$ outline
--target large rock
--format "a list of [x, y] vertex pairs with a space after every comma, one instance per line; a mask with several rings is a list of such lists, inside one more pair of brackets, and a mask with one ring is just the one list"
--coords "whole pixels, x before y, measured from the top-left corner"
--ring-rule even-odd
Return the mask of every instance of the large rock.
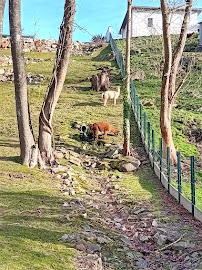
[[119, 149], [113, 149], [111, 150], [105, 154], [105, 157], [108, 158], [112, 158], [119, 153]]
[[4, 68], [0, 68], [0, 75], [3, 75], [5, 73], [5, 69]]
[[69, 158], [69, 162], [78, 166], [82, 165], [81, 164], [81, 160], [78, 158], [74, 156], [70, 156]]
[[142, 105], [147, 106], [145, 107], [155, 108], [155, 100], [153, 99], [146, 99], [142, 100]]
[[154, 236], [157, 240], [158, 245], [162, 246], [163, 245], [167, 242], [168, 239], [166, 238], [168, 237], [162, 234], [156, 233]]
[[80, 237], [76, 234], [65, 234], [58, 240], [64, 241], [62, 242], [74, 243], [80, 240]]
[[138, 169], [141, 163], [139, 160], [133, 157], [126, 157], [121, 160], [115, 160], [110, 162], [110, 166], [112, 169], [116, 169], [122, 172], [130, 172]]
[[172, 245], [172, 247], [173, 249], [178, 250], [183, 249], [181, 250], [186, 249], [192, 249], [196, 246], [194, 244], [187, 242], [178, 242]]
[[87, 242], [86, 248], [88, 249], [86, 249], [87, 253], [94, 253], [98, 251], [98, 252], [101, 251], [101, 246], [99, 244], [95, 244], [90, 242]]
[[64, 154], [60, 151], [55, 151], [54, 154], [55, 158], [60, 159], [64, 157]]
[[60, 166], [51, 168], [51, 172], [57, 174], [55, 173], [64, 172], [68, 170], [68, 167], [67, 166], [63, 166], [59, 165]]
[[89, 254], [86, 256], [81, 256], [78, 258], [78, 262], [79, 266], [78, 270], [104, 270], [102, 263], [102, 261], [100, 257], [96, 254]]
[[140, 258], [137, 263], [137, 267], [138, 265], [139, 269], [143, 269], [147, 268], [148, 270], [148, 265], [147, 261], [142, 258]]
[[133, 48], [130, 50], [130, 54], [133, 55], [140, 55], [141, 53], [141, 49], [137, 48]]
[[130, 172], [135, 170], [140, 166], [140, 162], [138, 159], [138, 162], [127, 163], [121, 164], [120, 169], [120, 171], [125, 172]]
[[139, 70], [137, 71], [132, 73], [131, 75], [131, 79], [134, 80], [140, 81], [144, 80], [145, 76], [145, 74], [143, 70]]

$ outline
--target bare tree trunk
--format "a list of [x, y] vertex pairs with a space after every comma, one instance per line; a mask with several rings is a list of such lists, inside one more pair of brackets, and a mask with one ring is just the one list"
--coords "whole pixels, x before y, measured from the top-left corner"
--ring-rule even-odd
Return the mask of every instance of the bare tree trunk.
[[128, 0], [128, 12], [127, 10], [128, 15], [127, 28], [126, 47], [126, 92], [124, 95], [124, 139], [123, 152], [124, 156], [129, 156], [130, 154], [130, 50], [131, 30], [131, 22], [132, 4], [132, 0]]
[[24, 165], [25, 164], [28, 166], [35, 166], [37, 157], [36, 152], [37, 151], [31, 126], [31, 122], [29, 110], [28, 99], [27, 86], [27, 82], [24, 61], [22, 42], [21, 27], [21, 0], [9, 0], [9, 14], [10, 28], [11, 44], [11, 48], [13, 63], [15, 90], [16, 109], [18, 126], [20, 145], [21, 157]]
[[0, 46], [2, 43], [2, 39], [3, 37], [2, 38], [3, 32], [3, 24], [4, 16], [5, 4], [6, 0], [0, 0]]
[[160, 122], [161, 132], [163, 140], [163, 147], [164, 157], [166, 157], [167, 147], [171, 148], [170, 149], [170, 156], [172, 165], [177, 163], [176, 150], [174, 146], [172, 135], [171, 124], [172, 108], [173, 102], [177, 92], [176, 86], [176, 78], [179, 65], [180, 61], [182, 55], [186, 40], [187, 32], [192, 6], [192, 0], [187, 0], [186, 5], [184, 19], [182, 25], [180, 37], [174, 52], [172, 56], [171, 38], [170, 31], [170, 21], [171, 9], [169, 8], [166, 0], [161, 0], [161, 4], [163, 27], [164, 53], [165, 57], [164, 72], [163, 70], [161, 93], [161, 101]]
[[39, 121], [39, 141], [38, 141], [40, 153], [43, 161], [49, 165], [53, 162], [52, 137], [53, 136], [52, 121], [53, 113], [59, 97], [62, 90], [66, 75], [72, 46], [73, 25], [75, 12], [75, 0], [66, 0], [64, 8], [64, 14], [63, 21], [60, 27], [60, 34], [56, 56], [55, 66], [54, 66], [52, 79], [47, 90], [47, 92], [41, 111]]

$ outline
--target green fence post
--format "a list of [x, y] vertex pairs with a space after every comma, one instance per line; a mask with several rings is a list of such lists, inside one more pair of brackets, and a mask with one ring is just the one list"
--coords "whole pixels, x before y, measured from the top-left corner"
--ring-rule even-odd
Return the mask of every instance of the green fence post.
[[131, 102], [133, 106], [134, 100], [134, 93], [132, 85], [130, 83], [130, 88]]
[[134, 87], [133, 86], [134, 94], [134, 104], [133, 102], [134, 108], [134, 114], [136, 111], [136, 91]]
[[170, 193], [170, 189], [171, 175], [170, 160], [170, 147], [167, 147], [167, 171], [168, 185], [168, 193]]
[[142, 104], [140, 103], [139, 105], [140, 109], [139, 107], [140, 113], [140, 130], [142, 133]]
[[155, 132], [152, 128], [152, 150], [153, 162], [153, 166], [154, 168], [155, 156]]
[[137, 104], [136, 105], [136, 115], [137, 123], [139, 123], [139, 98], [137, 95], [136, 100]]
[[150, 152], [150, 138], [151, 140], [150, 135], [150, 122], [148, 122], [147, 125], [148, 139], [148, 156]]
[[194, 213], [195, 199], [195, 169], [194, 162], [195, 164], [194, 156], [191, 156], [191, 193], [192, 209], [192, 214], [194, 217]]
[[144, 112], [144, 141], [146, 144], [146, 138], [147, 126], [146, 125], [147, 121], [146, 117], [147, 119], [146, 114], [146, 112]]
[[162, 178], [163, 161], [163, 143], [162, 138], [160, 138], [159, 143], [160, 157], [160, 182]]
[[178, 201], [180, 205], [181, 199], [180, 201], [181, 187], [181, 159], [180, 152], [177, 152], [177, 166], [178, 180]]

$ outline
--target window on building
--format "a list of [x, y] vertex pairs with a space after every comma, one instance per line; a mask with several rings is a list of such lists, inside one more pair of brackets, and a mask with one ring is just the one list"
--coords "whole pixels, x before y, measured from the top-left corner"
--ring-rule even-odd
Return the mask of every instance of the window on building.
[[153, 18], [148, 18], [148, 27], [153, 27]]

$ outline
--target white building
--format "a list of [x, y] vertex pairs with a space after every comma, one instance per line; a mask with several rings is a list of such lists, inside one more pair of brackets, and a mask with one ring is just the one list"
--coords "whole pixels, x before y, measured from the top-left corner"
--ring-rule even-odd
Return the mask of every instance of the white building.
[[202, 45], [202, 20], [199, 24], [200, 26], [199, 30], [200, 38], [200, 45]]
[[[131, 36], [134, 37], [142, 36], [161, 35], [162, 33], [162, 15], [160, 7], [132, 6], [131, 31]], [[184, 9], [180, 9], [172, 13], [171, 18], [171, 34], [179, 34], [184, 16]], [[192, 11], [189, 26], [188, 33], [198, 32], [198, 17], [202, 10], [202, 9], [192, 9]], [[122, 35], [122, 38], [126, 38], [127, 20], [127, 12], [126, 14], [119, 32], [120, 35]]]

